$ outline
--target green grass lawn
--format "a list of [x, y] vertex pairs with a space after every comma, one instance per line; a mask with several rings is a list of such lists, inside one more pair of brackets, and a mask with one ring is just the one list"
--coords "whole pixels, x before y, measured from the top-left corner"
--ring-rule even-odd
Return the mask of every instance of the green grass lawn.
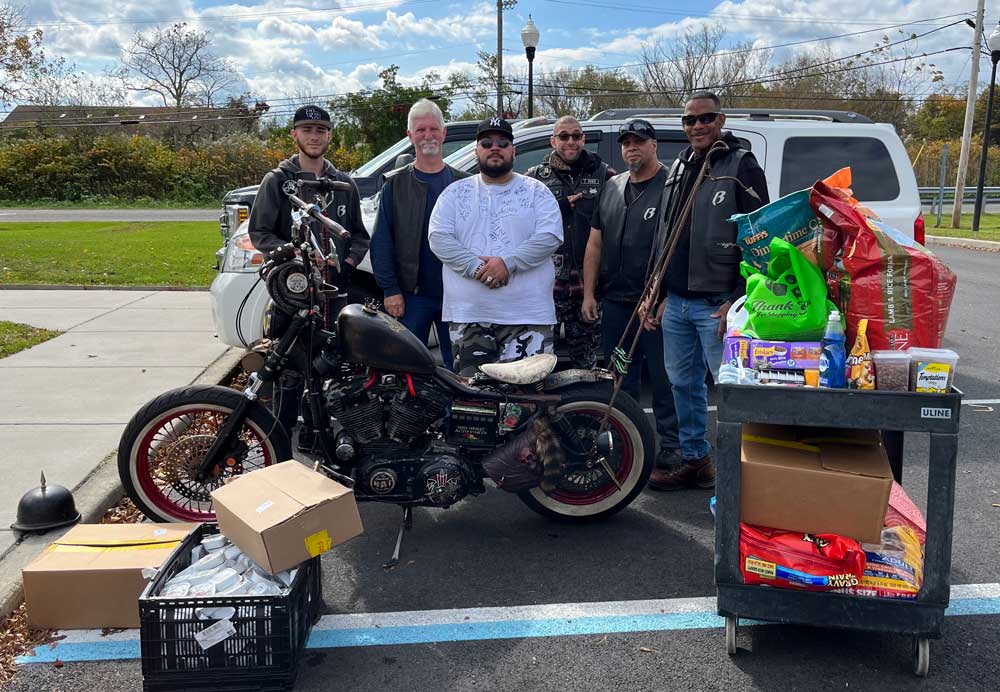
[[0, 209], [79, 209], [83, 210], [96, 209], [214, 209], [219, 207], [222, 194], [217, 197], [203, 200], [180, 201], [158, 200], [150, 198], [134, 199], [122, 199], [114, 197], [96, 197], [81, 201], [70, 201], [45, 198], [27, 201], [6, 201], [0, 204]]
[[924, 214], [926, 235], [976, 239], [990, 241], [1000, 241], [1000, 214], [983, 214], [980, 219], [980, 229], [977, 234], [971, 231], [973, 214], [962, 214], [960, 224], [960, 229], [951, 229], [951, 212], [946, 212], [942, 217], [941, 228], [935, 228], [936, 215]]
[[7, 321], [0, 321], [0, 358], [6, 357], [58, 336], [60, 332]]
[[24, 223], [0, 223], [0, 285], [29, 284], [116, 286], [149, 286], [208, 287], [214, 276], [214, 253], [221, 244], [217, 222], [62, 222]]

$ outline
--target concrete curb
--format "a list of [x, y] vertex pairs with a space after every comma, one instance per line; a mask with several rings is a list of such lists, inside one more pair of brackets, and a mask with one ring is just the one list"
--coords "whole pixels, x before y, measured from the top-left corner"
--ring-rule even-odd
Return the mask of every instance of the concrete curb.
[[926, 235], [925, 237], [927, 244], [983, 250], [1000, 252], [1000, 242], [979, 240], [976, 239]]
[[[82, 482], [72, 489], [77, 508], [81, 515], [81, 523], [97, 523], [106, 511], [120, 501], [124, 494], [119, 478], [117, 464], [117, 452], [110, 452]], [[5, 617], [18, 607], [23, 600], [22, 571], [41, 551], [71, 528], [67, 528], [40, 535], [26, 535], [0, 558], [0, 617]], [[238, 365], [244, 353], [242, 349], [231, 347], [211, 364], [191, 384], [217, 384], [225, 380]]]

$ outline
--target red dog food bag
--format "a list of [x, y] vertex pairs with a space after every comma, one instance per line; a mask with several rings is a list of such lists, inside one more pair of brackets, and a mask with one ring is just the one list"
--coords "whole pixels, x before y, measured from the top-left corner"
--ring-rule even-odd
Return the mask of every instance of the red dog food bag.
[[764, 584], [772, 586], [813, 591], [823, 591], [858, 586], [865, 568], [865, 553], [857, 541], [834, 534], [807, 534], [757, 526], [740, 523], [740, 566], [745, 584]]
[[817, 181], [810, 194], [810, 205], [827, 228], [836, 232], [842, 237], [842, 249], [837, 263], [825, 273], [830, 296], [846, 316], [848, 344], [856, 339], [858, 322], [868, 319], [867, 336], [871, 350], [905, 349], [911, 347], [939, 348], [943, 340], [957, 279], [954, 273], [932, 253], [903, 233], [876, 220], [867, 218], [824, 183]]

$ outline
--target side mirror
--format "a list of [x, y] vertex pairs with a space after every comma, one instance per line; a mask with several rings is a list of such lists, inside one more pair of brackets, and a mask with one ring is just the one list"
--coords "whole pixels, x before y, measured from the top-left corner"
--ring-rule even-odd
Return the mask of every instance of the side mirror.
[[404, 153], [397, 156], [393, 165], [393, 169], [397, 169], [407, 165], [411, 163], [415, 160], [414, 155], [409, 153]]

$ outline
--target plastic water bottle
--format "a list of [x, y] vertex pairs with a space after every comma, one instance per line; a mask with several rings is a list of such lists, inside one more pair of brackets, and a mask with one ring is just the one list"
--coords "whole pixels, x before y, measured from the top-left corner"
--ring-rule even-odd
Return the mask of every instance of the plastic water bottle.
[[829, 316], [824, 336], [822, 340], [822, 350], [819, 369], [819, 383], [821, 387], [834, 388], [846, 388], [846, 361], [845, 336], [839, 311], [833, 309]]

